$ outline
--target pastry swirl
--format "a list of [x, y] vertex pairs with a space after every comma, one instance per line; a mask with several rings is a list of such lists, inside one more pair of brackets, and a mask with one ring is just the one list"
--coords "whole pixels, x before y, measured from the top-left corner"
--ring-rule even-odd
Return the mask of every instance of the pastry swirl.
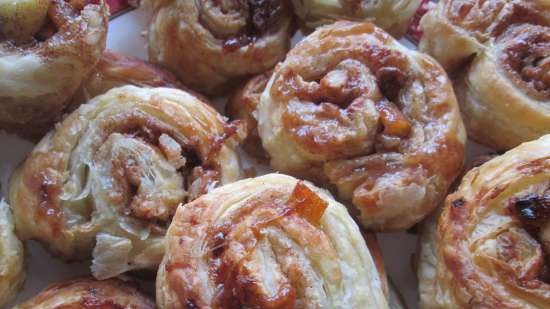
[[500, 0], [483, 1], [465, 0], [445, 0], [440, 2], [425, 15], [421, 21], [421, 27], [424, 32], [419, 46], [421, 50], [432, 55], [448, 70], [456, 75], [455, 89], [469, 136], [479, 142], [496, 149], [503, 150], [512, 148], [523, 142], [530, 141], [550, 132], [550, 4], [543, 0], [526, 0], [522, 1]]
[[231, 0], [218, 2], [211, 0], [152, 0], [153, 15], [149, 28], [149, 56], [152, 61], [160, 64], [171, 70], [188, 86], [195, 90], [209, 94], [219, 94], [249, 75], [257, 74], [268, 70], [284, 57], [290, 45], [291, 27], [291, 18], [292, 14], [285, 1], [281, 0], [253, 1], [245, 1]]
[[448, 308], [547, 308], [550, 304], [550, 282], [548, 257], [550, 253], [550, 135], [546, 135], [537, 140], [523, 144], [491, 160], [467, 173], [457, 191], [448, 196], [436, 226], [435, 221], [427, 225], [421, 239], [419, 273], [421, 309]]
[[346, 208], [337, 202], [327, 193], [309, 184], [286, 175], [270, 174], [265, 176], [243, 180], [221, 187], [178, 209], [167, 234], [165, 256], [157, 277], [157, 303], [160, 309], [199, 308], [388, 308], [379, 274], [359, 229], [347, 212]]
[[443, 199], [450, 185], [458, 174], [463, 164], [465, 136], [462, 122], [451, 84], [442, 68], [430, 57], [404, 47], [382, 30], [369, 23], [338, 22], [332, 25], [320, 28], [293, 48], [283, 63], [277, 66], [261, 98], [258, 109], [259, 133], [264, 147], [271, 158], [271, 165], [277, 170], [321, 183], [335, 186], [341, 198], [352, 203], [365, 227], [376, 230], [396, 230], [409, 228], [420, 220]]
[[59, 309], [63, 308], [80, 309], [147, 309], [155, 309], [155, 305], [151, 298], [142, 293], [133, 283], [129, 283], [118, 279], [112, 279], [101, 281], [94, 280], [90, 278], [83, 278], [52, 285], [30, 299], [12, 309]]
[[296, 15], [305, 22], [305, 25], [310, 28], [314, 28], [324, 24], [332, 23], [339, 20], [368, 21], [372, 22], [395, 36], [401, 36], [405, 33], [410, 22], [421, 3], [421, 0], [403, 0], [369, 1], [339, 0], [292, 0], [295, 10]]
[[178, 204], [192, 200], [217, 186], [237, 180], [240, 176], [240, 167], [235, 148], [241, 138], [238, 124], [229, 123], [206, 103], [183, 91], [169, 88], [141, 88], [127, 86], [113, 89], [83, 105], [69, 116], [41, 141], [12, 177], [9, 191], [18, 233], [21, 238], [39, 240], [57, 255], [69, 260], [88, 258], [93, 249], [92, 273], [101, 279], [134, 269], [156, 268], [162, 258], [164, 234]]
[[0, 202], [0, 307], [2, 306], [14, 298], [16, 293], [21, 287], [25, 278], [23, 245], [16, 236], [12, 215], [10, 211], [9, 206], [3, 199]]
[[96, 4], [88, 4], [84, 1], [46, 0], [23, 0], [18, 2], [8, 1], [0, 5], [0, 59], [0, 129], [31, 136], [45, 132], [58, 117], [80, 85], [88, 76], [98, 61], [105, 46], [108, 17], [108, 9], [102, 0]]

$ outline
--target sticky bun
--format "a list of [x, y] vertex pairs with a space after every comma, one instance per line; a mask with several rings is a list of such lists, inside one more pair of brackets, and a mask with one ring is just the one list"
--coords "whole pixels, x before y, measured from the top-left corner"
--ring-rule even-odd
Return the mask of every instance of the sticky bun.
[[113, 89], [81, 106], [63, 121], [39, 143], [11, 178], [9, 192], [19, 236], [23, 239], [34, 239], [43, 243], [55, 254], [71, 261], [93, 256], [92, 273], [99, 280], [133, 269], [148, 269], [157, 267], [164, 253], [163, 242], [166, 229], [178, 205], [192, 200], [218, 186], [237, 180], [241, 172], [235, 147], [242, 138], [242, 130], [238, 124], [225, 122], [224, 118], [206, 103], [181, 90], [165, 88], [142, 88], [127, 86]]
[[83, 278], [52, 285], [47, 288], [43, 291], [12, 309], [119, 309], [155, 309], [155, 305], [151, 298], [141, 292], [133, 282], [127, 282], [117, 279], [111, 279], [102, 281], [98, 281], [90, 278]]
[[455, 89], [469, 137], [481, 143], [499, 150], [511, 149], [523, 142], [530, 141], [550, 132], [550, 2], [543, 0], [442, 0], [421, 19], [421, 28], [424, 32], [419, 46], [421, 50], [432, 55], [450, 72], [455, 76]]
[[179, 208], [167, 232], [166, 253], [157, 276], [157, 304], [160, 309], [205, 308], [388, 308], [383, 285], [375, 263], [358, 227], [348, 213], [345, 207], [337, 202], [325, 191], [321, 190], [306, 182], [282, 174], [270, 174], [261, 177], [242, 180], [219, 188]]
[[227, 0], [223, 1], [203, 0], [152, 0], [153, 14], [148, 33], [149, 56], [152, 61], [160, 64], [173, 71], [185, 84], [193, 89], [206, 94], [219, 94], [249, 75], [257, 74], [268, 70], [284, 57], [290, 45], [292, 12], [284, 0], [250, 1]]
[[550, 253], [550, 135], [546, 135], [537, 140], [525, 143], [469, 171], [463, 179], [457, 191], [448, 196], [441, 215], [424, 226], [420, 243], [420, 261], [418, 271], [421, 309], [452, 308], [548, 308], [550, 304], [550, 263], [548, 259]]
[[102, 0], [93, 4], [86, 1], [45, 0], [0, 1], [0, 129], [18, 133], [27, 136], [35, 136], [45, 132], [57, 119], [82, 82], [86, 79], [100, 58], [105, 46], [108, 17], [107, 7]]
[[375, 0], [360, 1], [350, 0], [292, 0], [295, 10], [296, 15], [304, 22], [307, 27], [311, 28], [341, 20], [364, 21], [370, 21], [387, 31], [393, 35], [398, 36], [404, 35], [415, 13], [421, 4], [422, 0], [387, 0], [383, 1]]
[[451, 83], [443, 69], [431, 57], [404, 47], [384, 31], [370, 23], [339, 22], [320, 28], [296, 45], [281, 64], [277, 66], [261, 97], [258, 109], [259, 135], [275, 169], [292, 175], [335, 187], [341, 198], [353, 205], [350, 209], [355, 213], [366, 228], [376, 230], [399, 230], [409, 228], [434, 209], [444, 198], [450, 185], [461, 170], [464, 154], [465, 133]]

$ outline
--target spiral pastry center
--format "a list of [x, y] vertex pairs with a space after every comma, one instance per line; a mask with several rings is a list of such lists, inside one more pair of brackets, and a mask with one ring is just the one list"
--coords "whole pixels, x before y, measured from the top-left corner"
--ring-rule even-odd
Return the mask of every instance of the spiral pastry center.
[[294, 97], [298, 100], [290, 100], [284, 119], [296, 138], [317, 151], [332, 149], [342, 149], [342, 152], [351, 156], [371, 153], [375, 150], [394, 150], [399, 146], [401, 139], [409, 137], [412, 125], [400, 110], [400, 91], [407, 86], [409, 79], [403, 62], [404, 58], [396, 54], [388, 53], [383, 58], [380, 50], [372, 49], [370, 56], [374, 59], [379, 56], [383, 59], [382, 63], [376, 63], [367, 59], [344, 59], [326, 72], [317, 72], [322, 77], [307, 74], [299, 75], [293, 69], [283, 72], [283, 79], [288, 81], [278, 90], [287, 97]]
[[283, 4], [281, 0], [203, 0], [200, 4], [200, 19], [202, 23], [216, 38], [224, 40], [224, 48], [229, 51], [254, 41], [259, 37], [266, 33], [281, 17], [283, 9]]
[[218, 172], [203, 165], [200, 154], [196, 153], [188, 140], [157, 121], [144, 118], [138, 113], [131, 116], [125, 124], [120, 126], [109, 123], [102, 124], [106, 132], [112, 132], [99, 147], [93, 160], [93, 164], [98, 167], [99, 175], [98, 179], [110, 179], [97, 184], [105, 192], [110, 191], [107, 197], [111, 205], [118, 205], [119, 210], [122, 214], [149, 221], [154, 220], [161, 222], [168, 222], [174, 213], [176, 208], [182, 201], [195, 199], [217, 185], [220, 179]]
[[504, 34], [499, 40], [506, 42], [503, 49], [501, 60], [505, 69], [514, 81], [528, 89], [535, 97], [543, 100], [550, 99], [550, 27], [528, 25], [524, 25], [515, 28]]
[[[488, 235], [485, 240], [473, 245], [484, 258], [479, 260], [479, 266], [493, 259], [494, 265], [503, 271], [514, 275], [520, 282], [533, 288], [541, 282], [550, 283], [550, 259], [550, 187], [546, 187], [530, 190], [530, 193], [521, 193], [507, 200], [509, 207], [504, 207], [502, 215], [513, 214], [513, 220], [494, 230], [494, 236]], [[495, 215], [482, 220], [488, 223], [499, 216]], [[454, 207], [462, 207], [454, 202]]]

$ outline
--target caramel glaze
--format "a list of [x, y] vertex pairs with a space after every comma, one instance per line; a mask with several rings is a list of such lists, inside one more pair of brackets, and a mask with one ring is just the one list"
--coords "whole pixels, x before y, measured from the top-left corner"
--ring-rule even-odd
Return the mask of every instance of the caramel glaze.
[[[238, 163], [233, 148], [242, 140], [244, 132], [238, 121], [229, 123], [209, 105], [183, 91], [165, 88], [141, 88], [126, 86], [113, 89], [82, 106], [57, 125], [55, 130], [45, 137], [14, 174], [10, 183], [10, 194], [19, 236], [23, 239], [36, 239], [49, 246], [51, 251], [68, 260], [86, 259], [92, 249], [97, 233], [127, 233], [122, 226], [116, 225], [129, 221], [155, 239], [162, 238], [179, 204], [190, 201], [220, 185], [240, 177]], [[114, 221], [99, 219], [104, 216], [119, 218]]]
[[[504, 181], [498, 185], [488, 182], [492, 187], [482, 186], [483, 176], [478, 168], [469, 172], [459, 190], [448, 197], [446, 202], [454, 207], [447, 207], [439, 220], [438, 230], [440, 247], [438, 251], [452, 277], [453, 284], [465, 290], [455, 290], [461, 303], [465, 300], [463, 296], [469, 295], [470, 299], [469, 306], [479, 306], [485, 308], [532, 308], [524, 304], [541, 308], [550, 301], [549, 294], [548, 258], [550, 251], [549, 233], [544, 234], [544, 229], [548, 230], [550, 214], [550, 188], [540, 190], [536, 193], [510, 195], [510, 191], [524, 186]], [[471, 237], [475, 237], [481, 241], [480, 235], [473, 234], [476, 230], [475, 226], [492, 212], [500, 216], [510, 216], [513, 220], [486, 238], [496, 239], [496, 248], [495, 257], [486, 257], [484, 252], [472, 252], [472, 250], [482, 250], [482, 244], [472, 243]], [[534, 160], [521, 163], [515, 167], [525, 180], [534, 179], [539, 174], [543, 174], [550, 169], [550, 157], [542, 157]], [[495, 287], [494, 280], [501, 280], [500, 284], [507, 286], [501, 290]], [[464, 189], [466, 185], [475, 186], [476, 192], [469, 192]], [[494, 159], [481, 166], [489, 168]], [[512, 290], [515, 295], [505, 294]], [[468, 197], [462, 196], [465, 192]], [[496, 178], [489, 180], [494, 182]], [[496, 205], [508, 205], [502, 207]]]
[[511, 28], [498, 38], [497, 44], [499, 43], [503, 45], [501, 54], [499, 60], [504, 70], [512, 81], [525, 90], [526, 94], [538, 100], [550, 100], [550, 27], [538, 26], [525, 24]]
[[[271, 104], [282, 110], [281, 123], [282, 129], [293, 144], [299, 145], [300, 151], [323, 158], [308, 161], [302, 168], [282, 168], [287, 172], [319, 182], [328, 182], [336, 186], [344, 197], [352, 201], [365, 217], [383, 213], [386, 206], [380, 204], [379, 191], [372, 189], [380, 178], [395, 174], [400, 187], [417, 184], [430, 186], [425, 195], [422, 208], [428, 213], [442, 198], [462, 166], [464, 153], [464, 133], [452, 87], [445, 73], [438, 64], [429, 58], [397, 46], [393, 38], [372, 24], [340, 22], [320, 29], [309, 38], [298, 44], [275, 70], [269, 92]], [[401, 221], [401, 227], [372, 223], [367, 224], [378, 229], [399, 229], [413, 224], [423, 216], [419, 215], [410, 222]], [[311, 68], [312, 54], [321, 55], [318, 68]], [[435, 183], [427, 185], [428, 178]], [[310, 170], [321, 171], [314, 174]]]
[[155, 309], [154, 302], [147, 296], [140, 291], [135, 283], [114, 279], [99, 281], [89, 278], [82, 278], [53, 285], [32, 298], [17, 306], [16, 309], [124, 309]]
[[377, 251], [376, 241], [371, 236], [365, 241], [359, 229], [344, 207], [333, 199], [326, 191], [317, 188], [311, 184], [286, 175], [276, 173], [246, 179], [218, 188], [178, 209], [165, 237], [165, 255], [158, 272], [156, 286], [157, 304], [161, 309], [206, 308], [289, 308], [388, 308], [385, 292], [387, 287], [380, 258], [377, 253], [370, 255], [370, 250]]
[[[288, 199], [279, 191], [263, 192], [261, 197], [252, 198], [224, 219], [223, 223], [210, 225], [204, 230], [206, 243], [205, 254], [210, 256], [207, 260], [209, 275], [218, 288], [212, 302], [212, 308], [240, 308], [244, 307], [261, 308], [295, 308], [296, 295], [291, 278], [279, 281], [274, 294], [267, 295], [261, 282], [254, 276], [262, 276], [256, 270], [248, 268], [248, 259], [254, 259], [251, 255], [263, 237], [262, 230], [271, 226], [292, 234], [301, 229], [302, 238], [317, 243], [322, 247], [328, 243], [326, 237], [317, 227], [327, 204], [304, 184], [299, 181]], [[176, 269], [186, 269], [191, 272], [194, 266], [178, 258], [176, 262], [169, 262], [165, 265], [168, 276], [168, 282], [180, 298], [180, 302], [187, 308], [205, 308], [206, 304], [197, 290], [185, 285]], [[194, 231], [199, 228], [206, 215], [208, 204], [194, 204], [192, 208], [181, 217], [176, 228], [184, 228]], [[179, 245], [174, 256], [185, 256], [194, 253], [186, 251], [188, 238], [182, 236], [179, 241]], [[297, 268], [295, 273], [288, 276], [300, 275]]]
[[[124, 115], [124, 119], [116, 118], [111, 122], [102, 123], [102, 135], [96, 144], [97, 148], [104, 143], [111, 134], [118, 133], [144, 141], [160, 151], [162, 147], [159, 143], [160, 135], [165, 134], [176, 140], [181, 147], [181, 154], [186, 157], [186, 164], [179, 169], [187, 181], [187, 189], [190, 190], [191, 200], [207, 192], [207, 190], [220, 181], [219, 167], [212, 160], [217, 154], [223, 144], [237, 133], [237, 124], [233, 123], [226, 124], [226, 132], [222, 135], [214, 137], [206, 143], [211, 147], [199, 147], [198, 143], [205, 142], [194, 138], [187, 139], [157, 120], [139, 112], [135, 112]], [[39, 209], [36, 213], [36, 220], [49, 222], [54, 235], [59, 233], [64, 228], [65, 220], [59, 197], [63, 187], [62, 175], [54, 171], [62, 170], [68, 162], [59, 160], [60, 155], [53, 153], [34, 153], [25, 165], [23, 170], [25, 183], [38, 198]], [[119, 209], [120, 214], [132, 215], [137, 218], [145, 220], [155, 220], [161, 222], [169, 222], [177, 207], [181, 201], [176, 201], [167, 207], [153, 200], [142, 200], [134, 196], [135, 188], [139, 187], [139, 178], [141, 167], [133, 164], [135, 162], [130, 155], [114, 158], [112, 174], [118, 184], [109, 195], [116, 205], [122, 200], [128, 209]], [[37, 168], [42, 172], [36, 173]]]

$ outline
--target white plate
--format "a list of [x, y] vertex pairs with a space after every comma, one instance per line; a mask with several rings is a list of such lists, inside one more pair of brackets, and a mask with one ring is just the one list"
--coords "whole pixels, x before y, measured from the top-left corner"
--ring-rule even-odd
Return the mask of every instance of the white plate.
[[[412, 266], [412, 257], [416, 248], [417, 236], [406, 232], [382, 234], [378, 237], [381, 246], [387, 272], [406, 302], [407, 308], [417, 309], [417, 289], [416, 276]], [[37, 242], [31, 241], [27, 243], [27, 279], [23, 289], [14, 302], [0, 309], [6, 309], [36, 294], [50, 284], [76, 277], [89, 274], [89, 263], [78, 263], [68, 264], [50, 256]], [[149, 16], [145, 10], [136, 10], [118, 17], [111, 21], [107, 41], [107, 47], [115, 51], [145, 59], [147, 54], [144, 33]], [[14, 136], [0, 133], [0, 144], [2, 148], [0, 152], [0, 175], [3, 195], [5, 195], [9, 177], [13, 169], [25, 158], [26, 154], [32, 150], [33, 144]], [[488, 153], [490, 149], [469, 142], [467, 146], [467, 162], [480, 155]], [[222, 111], [223, 99], [219, 99], [215, 101], [218, 109]], [[299, 40], [301, 36], [297, 35], [293, 39], [293, 43]], [[409, 47], [414, 46], [409, 42], [403, 42]]]

